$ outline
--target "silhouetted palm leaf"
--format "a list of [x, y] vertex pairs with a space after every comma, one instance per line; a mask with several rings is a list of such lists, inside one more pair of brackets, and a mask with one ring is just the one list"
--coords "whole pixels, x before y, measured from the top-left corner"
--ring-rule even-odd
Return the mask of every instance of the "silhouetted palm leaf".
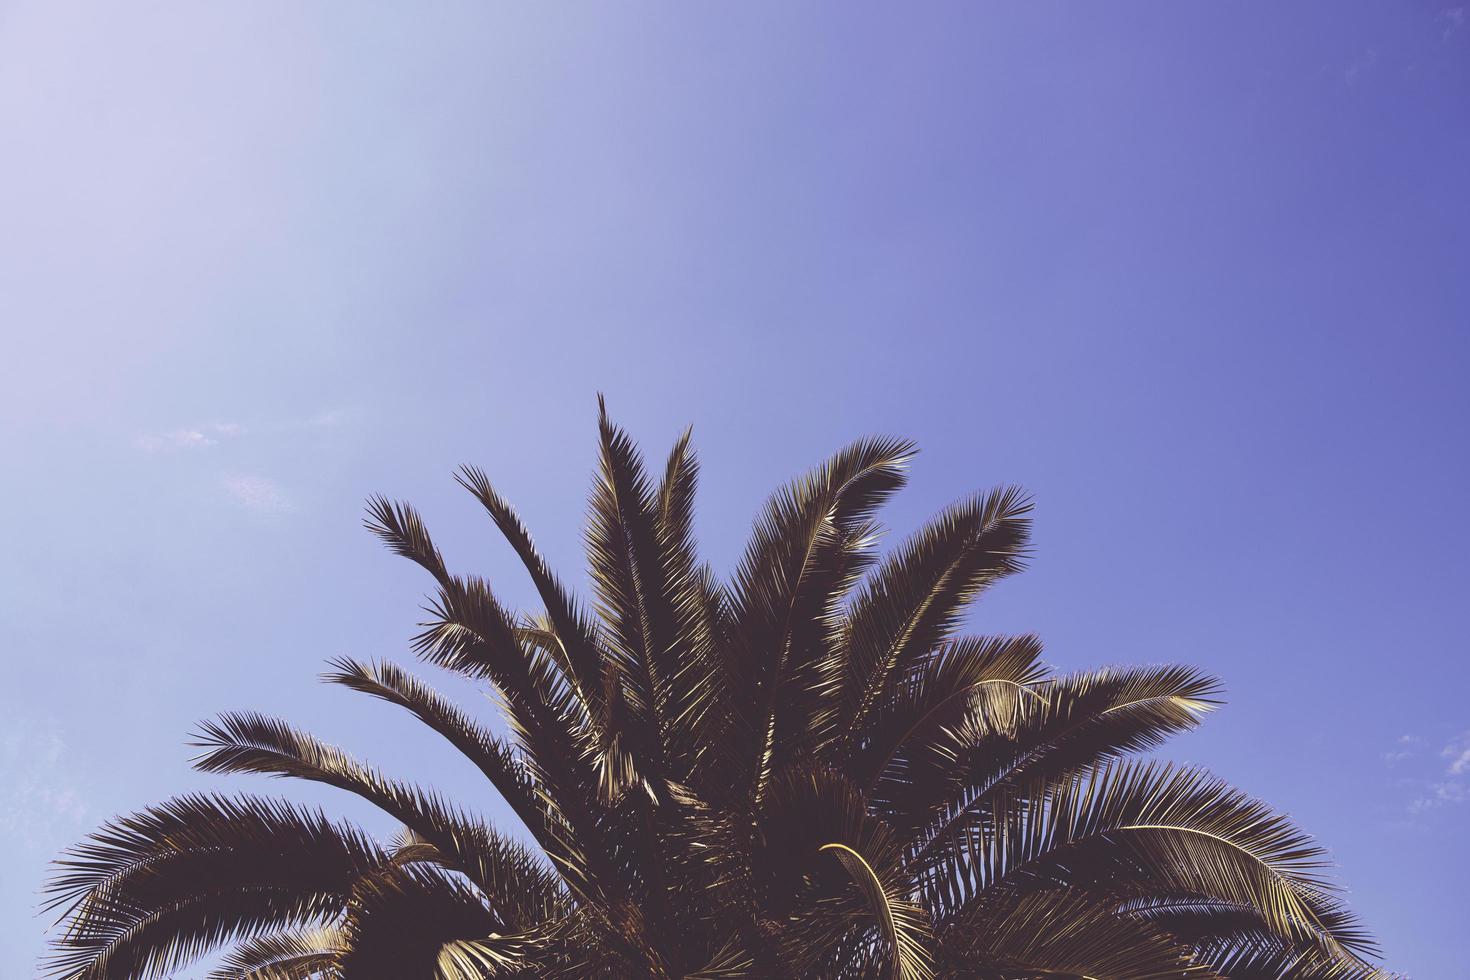
[[308, 930], [267, 934], [249, 939], [239, 944], [223, 958], [220, 967], [210, 975], [210, 980], [309, 980], [334, 974], [344, 949], [344, 940], [338, 927], [328, 927]]
[[414, 508], [375, 496], [364, 523], [392, 549], [426, 569], [434, 585], [414, 652], [493, 691], [503, 710], [504, 730], [489, 727], [395, 664], [335, 659], [325, 679], [400, 707], [469, 759], [524, 824], [535, 847], [506, 837], [436, 793], [390, 777], [284, 722], [256, 714], [228, 714], [200, 727], [198, 769], [305, 779], [357, 794], [404, 827], [388, 844], [321, 814], [251, 797], [185, 796], [111, 823], [60, 860], [47, 905], [63, 918], [47, 971], [66, 980], [135, 980], [166, 976], [213, 952], [216, 980], [563, 978], [1104, 978], [1120, 980], [1377, 980], [1373, 945], [1324, 875], [1324, 854], [1280, 815], [1202, 771], [1134, 760], [1218, 706], [1218, 682], [1191, 667], [1118, 668], [1058, 676], [1043, 666], [1037, 637], [962, 635], [969, 604], [1023, 564], [1030, 538], [1028, 497], [1012, 487], [965, 498], [880, 560], [876, 509], [904, 483], [912, 445], [893, 439], [859, 440], [770, 499], [728, 584], [699, 559], [693, 520], [699, 465], [683, 432], [655, 482], [636, 446], [603, 410], [586, 541], [595, 600], [585, 606], [548, 567], [518, 516], [476, 467], [458, 474], [523, 563], [544, 609], [509, 610], [481, 578], [453, 573]]

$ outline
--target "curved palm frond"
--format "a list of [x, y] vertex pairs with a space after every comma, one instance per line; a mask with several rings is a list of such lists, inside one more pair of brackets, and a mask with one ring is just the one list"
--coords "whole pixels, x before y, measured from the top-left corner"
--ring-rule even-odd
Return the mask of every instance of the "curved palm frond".
[[1253, 907], [1279, 938], [1336, 956], [1374, 955], [1372, 942], [1330, 892], [1322, 851], [1280, 816], [1204, 771], [1149, 762], [1113, 764], [1059, 781], [1041, 782], [996, 795], [974, 820], [923, 850], [916, 872], [932, 882], [942, 878], [960, 900], [944, 901], [948, 914], [958, 914], [976, 896], [999, 887], [1038, 889], [1064, 887], [1091, 893], [1130, 897], [1143, 888], [1198, 895]]
[[1191, 949], [1163, 931], [1118, 915], [1112, 907], [1066, 889], [1024, 893], [1005, 889], [989, 894], [961, 918], [950, 920], [940, 934], [940, 955], [949, 966], [978, 961], [994, 964], [998, 975], [1059, 978], [1115, 978], [1119, 980], [1215, 980], [1224, 976], [1198, 960]]
[[203, 725], [196, 746], [208, 750], [194, 761], [197, 769], [208, 772], [252, 773], [294, 777], [324, 783], [356, 794], [384, 810], [438, 850], [444, 862], [466, 876], [496, 902], [496, 912], [515, 924], [533, 923], [563, 910], [565, 899], [561, 884], [528, 850], [445, 805], [436, 795], [388, 779], [332, 747], [279, 721], [256, 714], [229, 714]]
[[1214, 971], [1233, 980], [1390, 980], [1390, 975], [1356, 957], [1295, 944], [1281, 938], [1258, 909], [1250, 905], [1194, 896], [1154, 896], [1122, 904], [1118, 910], [1121, 914], [1143, 920], [1193, 947], [1200, 962], [1208, 963]]
[[51, 974], [73, 980], [119, 976], [160, 977], [217, 947], [264, 932], [329, 921], [343, 910], [353, 887], [362, 877], [386, 865], [387, 854], [357, 830], [279, 801], [202, 795], [177, 798], [108, 824], [58, 862], [59, 871], [48, 886], [48, 908], [62, 908], [68, 924], [47, 967]]
[[[408, 709], [427, 726], [445, 738], [484, 774], [557, 867], [568, 868], [573, 881], [580, 881], [581, 860], [564, 820], [551, 799], [541, 791], [521, 757], [510, 747], [419, 680], [391, 663], [363, 665], [346, 657], [328, 662], [334, 669], [323, 678]], [[371, 776], [363, 770], [357, 776]], [[344, 777], [354, 768], [347, 766]]]
[[209, 980], [329, 980], [334, 974], [344, 948], [342, 936], [336, 926], [302, 931], [280, 932], [257, 937], [240, 943], [223, 957], [219, 967], [210, 974]]
[[752, 752], [737, 774], [758, 802], [776, 767], [812, 749], [814, 722], [831, 722], [836, 706], [826, 704], [839, 681], [830, 652], [836, 606], [865, 566], [854, 557], [870, 550], [875, 529], [870, 515], [905, 482], [904, 470], [915, 449], [905, 440], [869, 439], [852, 444], [815, 471], [771, 497], [731, 584], [732, 650], [729, 658], [733, 700], [744, 723], [737, 739]]
[[927, 946], [928, 931], [923, 909], [896, 896], [859, 852], [848, 845], [834, 842], [823, 845], [819, 850], [832, 853], [866, 897], [878, 922], [883, 939], [892, 956], [894, 980], [927, 980], [934, 975]]
[[1055, 676], [1036, 637], [963, 635], [970, 605], [1028, 558], [1031, 501], [1008, 487], [962, 499], [881, 558], [877, 509], [904, 484], [913, 445], [884, 437], [857, 441], [770, 497], [731, 578], [721, 580], [700, 557], [693, 520], [700, 467], [686, 429], [658, 474], [600, 404], [598, 461], [585, 536], [594, 596], [585, 603], [551, 570], [516, 512], [476, 467], [457, 473], [524, 565], [542, 609], [511, 610], [481, 577], [453, 572], [413, 507], [374, 496], [364, 523], [392, 550], [426, 569], [434, 583], [413, 651], [426, 663], [464, 676], [499, 702], [504, 726], [483, 722], [395, 663], [334, 659], [324, 679], [402, 708], [474, 765], [522, 822], [533, 845], [502, 834], [433, 792], [393, 778], [281, 720], [244, 712], [202, 724], [195, 766], [206, 773], [284, 776], [336, 787], [371, 802], [403, 829], [386, 844], [315, 812], [249, 797], [185, 796], [111, 823], [60, 861], [46, 905], [63, 919], [47, 969], [62, 980], [153, 980], [217, 954], [216, 980], [435, 980], [623, 978], [893, 980], [1384, 980], [1373, 944], [1326, 877], [1324, 853], [1284, 817], [1202, 771], [1133, 760], [1199, 723], [1220, 702], [1216, 679], [1188, 666], [1127, 667]]
[[1035, 716], [1037, 704], [1047, 704], [1047, 697], [1037, 689], [1046, 672], [1039, 664], [1041, 645], [1034, 636], [1015, 637], [966, 637], [943, 644], [921, 663], [868, 715], [857, 748], [838, 756], [855, 780], [869, 788], [876, 806], [893, 796], [913, 797], [909, 790], [926, 758], [948, 773], [958, 762], [966, 734], [995, 735], [1011, 741], [1023, 719]]
[[987, 691], [988, 703], [976, 702], [965, 715], [951, 719], [922, 744], [922, 753], [910, 758], [899, 782], [875, 785], [874, 800], [892, 806], [890, 818], [904, 827], [929, 827], [930, 840], [943, 841], [948, 830], [964, 822], [989, 796], [1026, 780], [1060, 778], [1156, 747], [1171, 735], [1192, 729], [1217, 705], [1218, 681], [1192, 668], [1169, 666], [1100, 671], [1032, 681], [1025, 697], [1006, 686]]
[[847, 631], [844, 700], [852, 714], [850, 731], [857, 737], [864, 733], [867, 716], [909, 667], [951, 636], [966, 606], [994, 581], [1020, 570], [1029, 538], [1030, 499], [1019, 488], [1009, 487], [967, 500], [946, 510], [883, 563], [858, 593], [846, 622]]
[[456, 476], [456, 480], [476, 497], [524, 564], [546, 608], [546, 618], [560, 650], [564, 651], [567, 675], [595, 717], [599, 712], [598, 698], [601, 682], [601, 654], [597, 647], [595, 627], [536, 549], [530, 534], [513, 508], [494, 489], [485, 473], [474, 466], [464, 466]]

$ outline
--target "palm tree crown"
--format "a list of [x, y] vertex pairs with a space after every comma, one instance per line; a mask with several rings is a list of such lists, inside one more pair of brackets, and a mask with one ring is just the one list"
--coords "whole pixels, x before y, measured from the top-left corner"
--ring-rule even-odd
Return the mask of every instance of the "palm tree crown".
[[261, 773], [322, 782], [370, 800], [404, 828], [388, 842], [310, 809], [253, 796], [189, 795], [111, 822], [60, 860], [48, 903], [63, 916], [48, 969], [67, 980], [129, 980], [165, 976], [214, 954], [218, 979], [567, 977], [695, 978], [1363, 978], [1384, 976], [1365, 960], [1375, 949], [1324, 876], [1323, 853], [1281, 816], [1199, 769], [1129, 759], [1197, 723], [1217, 702], [1217, 681], [1186, 666], [1142, 667], [1056, 675], [1042, 665], [1036, 637], [962, 635], [966, 607], [995, 582], [1019, 570], [1028, 548], [1029, 498], [1010, 487], [958, 501], [886, 557], [875, 555], [876, 509], [903, 484], [912, 445], [892, 438], [859, 441], [770, 498], [733, 577], [722, 583], [698, 557], [692, 532], [697, 465], [686, 431], [657, 477], [604, 411], [586, 542], [595, 601], [582, 606], [547, 566], [515, 513], [477, 468], [458, 473], [526, 566], [545, 611], [523, 616], [504, 607], [483, 579], [451, 573], [414, 509], [379, 497], [369, 502], [367, 527], [435, 580], [428, 621], [413, 643], [419, 658], [494, 688], [505, 711], [498, 735], [395, 664], [335, 660], [325, 678], [406, 709], [472, 761], [524, 824], [522, 839], [502, 834], [434, 793], [391, 777], [275, 718], [230, 713], [201, 726], [196, 767], [212, 773]]

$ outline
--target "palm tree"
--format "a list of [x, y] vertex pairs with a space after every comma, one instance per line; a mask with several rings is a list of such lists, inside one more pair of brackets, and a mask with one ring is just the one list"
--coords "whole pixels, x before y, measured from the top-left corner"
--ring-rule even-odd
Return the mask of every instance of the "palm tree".
[[234, 713], [201, 726], [197, 769], [294, 777], [332, 785], [374, 803], [404, 828], [388, 843], [310, 809], [252, 796], [186, 795], [110, 823], [66, 856], [48, 890], [62, 923], [49, 971], [72, 980], [160, 977], [214, 954], [219, 978], [615, 977], [1362, 978], [1383, 976], [1365, 960], [1375, 948], [1323, 876], [1323, 853], [1281, 816], [1199, 769], [1128, 759], [1197, 724], [1217, 703], [1217, 681], [1187, 666], [1050, 673], [1034, 636], [961, 636], [966, 607], [994, 583], [1020, 569], [1027, 551], [1030, 501], [1016, 488], [1001, 489], [960, 500], [880, 561], [876, 509], [904, 483], [911, 444], [886, 438], [858, 441], [771, 498], [731, 581], [721, 583], [697, 557], [691, 523], [698, 466], [685, 432], [655, 483], [632, 440], [603, 413], [586, 543], [596, 601], [583, 607], [546, 565], [514, 511], [474, 467], [457, 474], [525, 564], [545, 611], [522, 617], [504, 607], [481, 578], [451, 574], [414, 509], [379, 497], [369, 502], [367, 527], [434, 578], [434, 597], [413, 649], [424, 660], [492, 687], [504, 705], [505, 735], [496, 734], [395, 664], [334, 661], [326, 679], [406, 709], [472, 761], [525, 825], [520, 837], [501, 833], [431, 792], [387, 776], [280, 720]]

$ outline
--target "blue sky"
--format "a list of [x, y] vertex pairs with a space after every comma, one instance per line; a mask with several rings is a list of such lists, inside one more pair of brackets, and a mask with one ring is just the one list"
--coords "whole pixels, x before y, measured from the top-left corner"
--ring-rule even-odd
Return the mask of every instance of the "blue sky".
[[888, 520], [895, 537], [971, 489], [1022, 482], [1038, 499], [1035, 566], [976, 608], [975, 630], [1037, 630], [1058, 667], [1183, 660], [1223, 676], [1230, 705], [1165, 754], [1205, 765], [1288, 811], [1329, 846], [1392, 966], [1422, 979], [1465, 974], [1464, 877], [1470, 866], [1470, 718], [1464, 597], [1470, 577], [1466, 436], [1470, 412], [1470, 15], [1457, 3], [823, 5], [79, 4], [0, 2], [0, 440], [5, 551], [0, 564], [0, 842], [0, 976], [27, 975], [42, 944], [34, 898], [48, 858], [101, 820], [177, 792], [219, 785], [322, 801], [387, 831], [352, 801], [302, 788], [192, 775], [184, 740], [197, 720], [237, 707], [279, 712], [397, 772], [414, 772], [498, 814], [462, 764], [387, 708], [312, 680], [331, 655], [404, 658], [426, 583], [359, 529], [362, 499], [376, 491], [416, 501], [458, 566], [487, 572], [512, 602], [531, 599], [512, 556], [449, 474], [464, 461], [486, 467], [560, 567], [574, 573], [594, 447], [595, 391], [654, 454], [691, 422], [705, 463], [700, 530], [709, 557], [728, 570], [765, 492], [861, 433], [901, 433], [925, 448]]

